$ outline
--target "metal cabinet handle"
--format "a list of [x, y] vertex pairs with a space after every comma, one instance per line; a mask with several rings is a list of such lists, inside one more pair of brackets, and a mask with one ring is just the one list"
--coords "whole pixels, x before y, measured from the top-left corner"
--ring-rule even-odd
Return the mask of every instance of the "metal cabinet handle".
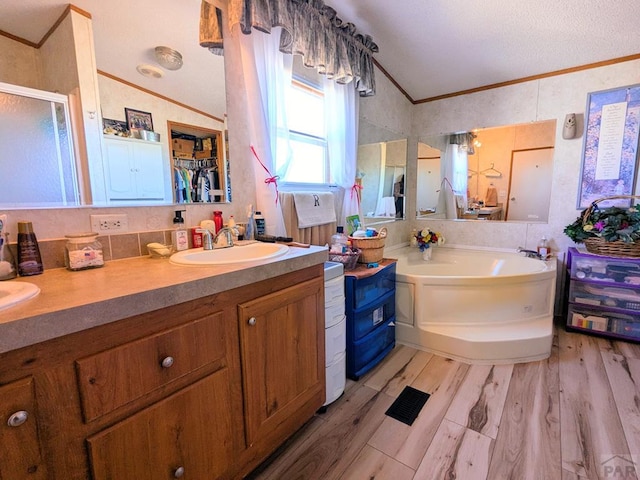
[[255, 317], [251, 317], [248, 321], [248, 323], [250, 326], [254, 326], [256, 323], [256, 319]]
[[26, 411], [18, 411], [14, 413], [9, 417], [7, 422], [8, 426], [13, 427], [17, 427], [23, 424], [27, 421], [28, 417], [28, 412]]
[[171, 367], [174, 363], [174, 358], [170, 356], [166, 356], [161, 362], [161, 366], [164, 368], [168, 368]]
[[180, 466], [174, 472], [174, 478], [180, 478], [184, 476], [185, 471], [184, 467]]

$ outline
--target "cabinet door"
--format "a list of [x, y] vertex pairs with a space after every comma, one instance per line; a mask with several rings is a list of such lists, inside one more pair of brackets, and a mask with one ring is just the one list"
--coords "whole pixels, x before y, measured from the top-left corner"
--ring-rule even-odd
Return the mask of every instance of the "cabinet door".
[[325, 376], [323, 280], [318, 278], [239, 305], [239, 314], [241, 345], [241, 357], [245, 397], [245, 426], [248, 446], [279, 429], [287, 422], [286, 428], [304, 423], [314, 411], [324, 403]]
[[41, 454], [38, 433], [34, 386], [31, 377], [7, 385], [0, 388], [0, 449], [0, 480], [43, 480], [47, 478], [47, 473]]
[[88, 443], [94, 480], [160, 480], [184, 477], [190, 479], [213, 479], [230, 477], [229, 470], [236, 456], [239, 443], [235, 438], [242, 433], [233, 430], [231, 416], [232, 407], [229, 372], [226, 368], [218, 371], [114, 426], [89, 438]]
[[160, 143], [136, 143], [134, 151], [136, 170], [136, 181], [138, 198], [145, 199], [164, 199], [164, 176], [162, 152]]
[[136, 198], [135, 171], [135, 167], [133, 164], [133, 144], [124, 140], [118, 139], [104, 138], [105, 157], [105, 178], [107, 185], [107, 194], [109, 199], [114, 200], [131, 199]]

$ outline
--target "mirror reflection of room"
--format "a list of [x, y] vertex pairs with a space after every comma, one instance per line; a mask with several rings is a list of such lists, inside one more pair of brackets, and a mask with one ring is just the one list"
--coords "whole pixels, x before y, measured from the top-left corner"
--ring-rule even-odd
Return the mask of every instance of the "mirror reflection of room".
[[475, 130], [467, 132], [422, 138], [418, 146], [417, 177], [417, 218], [423, 218], [543, 222], [548, 222], [549, 199], [552, 179], [556, 121], [552, 120], [525, 124]]
[[407, 139], [358, 145], [358, 164], [357, 179], [361, 187], [361, 210], [368, 224], [372, 221], [379, 221], [403, 219], [405, 204], [404, 199], [407, 150]]

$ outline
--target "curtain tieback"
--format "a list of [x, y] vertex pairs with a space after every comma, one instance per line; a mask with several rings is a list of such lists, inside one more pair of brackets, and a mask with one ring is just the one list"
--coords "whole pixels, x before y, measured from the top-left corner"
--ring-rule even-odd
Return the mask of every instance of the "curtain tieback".
[[355, 194], [359, 204], [360, 201], [360, 192], [363, 188], [362, 185], [360, 185], [356, 183], [354, 183], [351, 188], [351, 198], [352, 200]]
[[275, 187], [275, 203], [277, 206], [278, 202], [279, 194], [277, 181], [280, 177], [276, 175], [272, 175], [268, 168], [264, 164], [260, 159], [255, 150], [255, 148], [251, 145], [251, 150], [253, 154], [257, 160], [269, 176], [263, 182], [268, 185], [273, 183]]

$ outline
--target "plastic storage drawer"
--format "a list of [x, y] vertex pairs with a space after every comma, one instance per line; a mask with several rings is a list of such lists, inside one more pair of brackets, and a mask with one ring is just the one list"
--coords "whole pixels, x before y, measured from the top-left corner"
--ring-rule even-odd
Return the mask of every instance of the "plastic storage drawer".
[[350, 378], [357, 379], [376, 365], [383, 358], [384, 358], [395, 345], [395, 323], [393, 319], [380, 325], [373, 331], [359, 340], [348, 344], [347, 347], [347, 374]]
[[325, 284], [325, 303], [331, 303], [341, 300], [344, 306], [344, 277], [340, 276], [326, 281]]
[[595, 282], [617, 283], [632, 286], [640, 286], [640, 259], [624, 258], [612, 258], [593, 255], [576, 251], [571, 251], [571, 263], [570, 274], [573, 279]]
[[369, 277], [359, 278], [347, 275], [345, 279], [347, 287], [346, 290], [347, 304], [347, 308], [358, 309], [377, 301], [385, 294], [395, 291], [396, 267], [394, 262], [380, 271], [376, 274]]
[[347, 327], [347, 335], [350, 341], [358, 340], [376, 328], [382, 323], [395, 317], [395, 290], [385, 294], [382, 298], [378, 298], [375, 306], [371, 306], [358, 310], [356, 310], [349, 314], [349, 321]]
[[325, 329], [325, 350], [326, 354], [325, 359], [325, 366], [329, 366], [336, 361], [336, 359], [346, 351], [346, 336], [345, 325], [346, 319], [344, 315], [342, 317], [342, 321], [330, 327]]
[[592, 331], [598, 333], [605, 333], [626, 338], [640, 340], [640, 316], [622, 312], [616, 312], [594, 308], [584, 307], [580, 305], [570, 304], [568, 311], [567, 327], [581, 330]]
[[636, 313], [640, 313], [640, 288], [622, 287], [617, 285], [605, 284], [585, 283], [572, 280], [569, 293], [569, 302], [577, 304], [600, 306], [608, 308], [631, 310]]

